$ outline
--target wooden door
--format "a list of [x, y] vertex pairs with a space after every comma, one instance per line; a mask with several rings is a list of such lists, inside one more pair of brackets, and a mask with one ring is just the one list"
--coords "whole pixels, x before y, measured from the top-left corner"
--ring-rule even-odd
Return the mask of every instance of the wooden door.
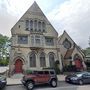
[[23, 69], [22, 71], [22, 66], [23, 64], [21, 60], [19, 59], [17, 59], [15, 63], [15, 73], [22, 73]]
[[82, 67], [82, 62], [78, 59], [76, 60], [75, 61], [76, 68], [81, 69]]

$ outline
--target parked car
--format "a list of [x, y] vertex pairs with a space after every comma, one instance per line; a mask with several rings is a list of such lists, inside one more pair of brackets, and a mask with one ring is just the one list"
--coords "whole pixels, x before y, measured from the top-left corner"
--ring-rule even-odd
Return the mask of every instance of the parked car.
[[56, 87], [57, 85], [57, 76], [54, 70], [42, 70], [40, 71], [32, 71], [32, 73], [30, 74], [25, 75], [22, 79], [23, 80], [21, 80], [24, 86], [27, 86], [25, 87], [29, 90], [32, 90], [33, 89], [35, 85], [44, 84], [48, 84], [52, 86], [52, 87]]
[[78, 84], [82, 85], [85, 84], [89, 84], [90, 82], [90, 72], [80, 72], [76, 73], [69, 75], [66, 76], [65, 81], [69, 83]]
[[7, 83], [6, 77], [0, 76], [0, 87], [1, 89], [5, 87]]

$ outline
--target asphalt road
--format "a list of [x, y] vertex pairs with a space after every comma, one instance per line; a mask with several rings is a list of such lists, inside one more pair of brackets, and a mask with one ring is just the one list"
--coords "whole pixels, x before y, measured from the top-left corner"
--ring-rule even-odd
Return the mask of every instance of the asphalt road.
[[[58, 85], [58, 87], [54, 88], [51, 87], [47, 85], [44, 85], [42, 86], [43, 85], [37, 86], [33, 89], [35, 90], [90, 90], [90, 85], [84, 85], [82, 86], [78, 85], [74, 85], [63, 82], [59, 82]], [[2, 90], [26, 90], [26, 88], [22, 85], [18, 85], [14, 86], [7, 86]]]

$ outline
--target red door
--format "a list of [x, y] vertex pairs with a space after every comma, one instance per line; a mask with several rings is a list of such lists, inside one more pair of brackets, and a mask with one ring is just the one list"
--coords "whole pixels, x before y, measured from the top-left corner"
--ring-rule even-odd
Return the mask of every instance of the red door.
[[81, 69], [82, 67], [82, 62], [78, 59], [76, 60], [75, 61], [76, 68]]
[[22, 66], [23, 64], [21, 60], [19, 59], [17, 59], [15, 63], [15, 73], [22, 73], [23, 69], [22, 71]]

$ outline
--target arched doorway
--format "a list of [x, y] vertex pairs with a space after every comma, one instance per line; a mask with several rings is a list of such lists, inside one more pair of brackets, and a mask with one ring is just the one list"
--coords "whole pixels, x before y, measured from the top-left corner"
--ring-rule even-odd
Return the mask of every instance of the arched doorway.
[[21, 59], [17, 59], [15, 62], [15, 73], [22, 73], [23, 71], [22, 67], [23, 63]]
[[77, 70], [82, 70], [83, 68], [82, 62], [82, 58], [77, 54], [75, 54], [74, 59], [75, 65]]

